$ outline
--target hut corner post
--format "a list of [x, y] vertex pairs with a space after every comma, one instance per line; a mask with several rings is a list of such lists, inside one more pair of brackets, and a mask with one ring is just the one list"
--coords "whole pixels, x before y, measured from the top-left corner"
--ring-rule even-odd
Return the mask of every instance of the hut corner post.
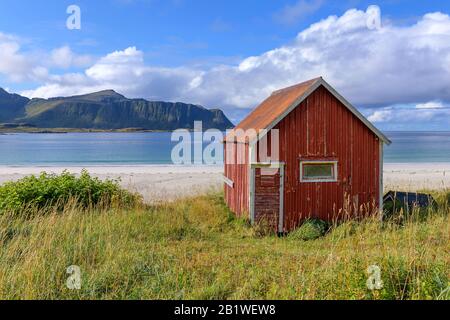
[[248, 172], [249, 182], [248, 180], [249, 187], [248, 191], [249, 195], [248, 200], [249, 216], [251, 224], [254, 224], [255, 220], [254, 203], [255, 181], [255, 172], [252, 167], [253, 159], [256, 158], [256, 149], [254, 144], [249, 143], [248, 152], [248, 166], [249, 174]]
[[379, 145], [379, 196], [379, 209], [378, 207], [379, 215], [379, 219], [382, 220], [383, 218], [383, 207], [384, 179], [384, 141], [380, 138]]

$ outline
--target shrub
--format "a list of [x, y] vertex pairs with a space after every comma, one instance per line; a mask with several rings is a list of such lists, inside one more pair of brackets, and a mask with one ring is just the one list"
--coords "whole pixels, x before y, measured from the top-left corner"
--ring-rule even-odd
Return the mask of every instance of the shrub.
[[325, 221], [318, 219], [308, 219], [297, 229], [292, 232], [289, 237], [293, 239], [307, 241], [316, 239], [320, 237], [324, 236], [328, 229], [328, 225]]
[[95, 177], [91, 177], [87, 171], [83, 170], [78, 178], [65, 170], [61, 175], [42, 173], [38, 177], [33, 175], [14, 182], [8, 182], [0, 187], [0, 213], [7, 211], [17, 213], [28, 208], [36, 209], [51, 208], [56, 207], [61, 210], [68, 202], [73, 199], [79, 207], [86, 208], [101, 204], [109, 206], [114, 203], [122, 205], [131, 205], [137, 203], [141, 197], [122, 189], [119, 185], [118, 180], [108, 180], [102, 181]]

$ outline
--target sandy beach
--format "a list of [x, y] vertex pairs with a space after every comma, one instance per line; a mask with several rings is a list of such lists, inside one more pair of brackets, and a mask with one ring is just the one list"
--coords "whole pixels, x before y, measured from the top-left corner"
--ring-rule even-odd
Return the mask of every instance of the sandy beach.
[[450, 163], [392, 163], [384, 165], [384, 186], [385, 190], [394, 190], [415, 191], [426, 189], [433, 190], [437, 190], [450, 189]]
[[166, 200], [173, 200], [206, 192], [219, 190], [221, 188], [223, 166], [187, 166], [165, 165], [133, 165], [131, 166], [93, 166], [79, 167], [75, 166], [67, 167], [22, 167], [0, 166], [0, 184], [6, 181], [16, 180], [28, 175], [32, 174], [36, 175], [44, 171], [50, 173], [60, 173], [65, 170], [74, 173], [80, 173], [84, 168], [93, 176], [103, 179], [120, 179], [120, 184], [127, 189], [142, 194], [146, 202], [156, 202]]
[[[43, 171], [51, 173], [60, 173], [65, 169], [73, 173], [80, 173], [84, 167], [94, 176], [104, 179], [119, 179], [122, 186], [128, 189], [142, 194], [146, 202], [156, 202], [166, 200], [171, 200], [222, 189], [222, 166], [191, 166], [157, 165], [134, 165], [132, 166], [98, 166], [76, 167], [44, 167], [0, 166], [0, 183], [19, 179], [27, 175], [34, 174], [36, 175]], [[410, 164], [385, 164], [384, 171], [385, 190], [414, 191], [425, 189], [450, 189], [450, 163], [428, 164], [422, 163]]]

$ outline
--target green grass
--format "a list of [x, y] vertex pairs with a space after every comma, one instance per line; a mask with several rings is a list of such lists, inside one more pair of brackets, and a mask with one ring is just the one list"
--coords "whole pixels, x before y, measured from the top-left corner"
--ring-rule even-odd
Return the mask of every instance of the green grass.
[[[132, 208], [86, 208], [70, 200], [63, 209], [55, 208], [42, 214], [37, 210], [32, 218], [5, 212], [0, 218], [0, 298], [5, 299], [416, 299], [449, 299], [449, 250], [450, 236], [449, 207], [445, 205], [422, 221], [409, 220], [400, 225], [369, 219], [358, 223], [350, 221], [331, 228], [324, 236], [314, 240], [304, 241], [294, 237], [261, 236], [259, 230], [234, 217], [227, 209], [220, 194], [212, 194], [156, 206], [137, 205]], [[383, 289], [374, 291], [367, 289], [367, 268], [372, 265], [380, 266]], [[67, 267], [75, 264], [81, 268], [81, 290], [71, 290], [66, 287]]]
[[308, 219], [298, 228], [290, 233], [289, 236], [292, 239], [308, 241], [309, 240], [314, 240], [324, 236], [328, 229], [328, 224], [324, 221], [317, 219]]

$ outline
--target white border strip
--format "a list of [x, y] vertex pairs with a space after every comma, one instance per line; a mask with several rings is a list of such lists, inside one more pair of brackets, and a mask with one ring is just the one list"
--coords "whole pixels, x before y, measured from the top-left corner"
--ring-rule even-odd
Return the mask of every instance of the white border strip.
[[380, 219], [383, 219], [384, 209], [384, 145], [382, 140], [380, 140], [379, 147], [379, 158], [379, 205]]
[[284, 230], [284, 181], [285, 169], [284, 165], [281, 165], [279, 169], [280, 171], [280, 191], [279, 215], [279, 219], [278, 232], [283, 234]]
[[234, 182], [230, 179], [223, 175], [223, 177], [222, 175], [224, 183], [228, 185], [229, 187], [234, 188]]

